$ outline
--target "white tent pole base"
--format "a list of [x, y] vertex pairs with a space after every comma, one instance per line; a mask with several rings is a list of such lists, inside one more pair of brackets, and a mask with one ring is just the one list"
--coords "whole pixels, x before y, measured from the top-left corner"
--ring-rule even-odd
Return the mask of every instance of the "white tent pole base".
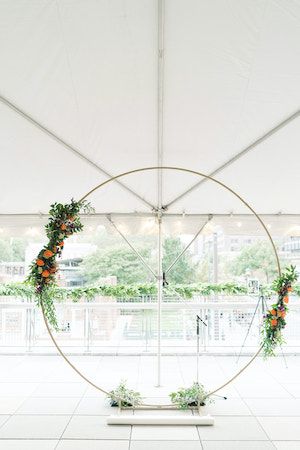
[[214, 418], [209, 415], [205, 416], [185, 416], [157, 415], [153, 415], [152, 414], [139, 416], [140, 415], [125, 416], [119, 415], [112, 415], [107, 417], [107, 424], [112, 425], [177, 425], [214, 425]]

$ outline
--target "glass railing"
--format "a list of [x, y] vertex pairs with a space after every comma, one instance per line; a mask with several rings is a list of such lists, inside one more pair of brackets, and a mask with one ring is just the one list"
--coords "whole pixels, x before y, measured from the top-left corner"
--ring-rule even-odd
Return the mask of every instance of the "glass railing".
[[[258, 347], [261, 340], [261, 327], [264, 305], [262, 301], [254, 297], [242, 296], [220, 296], [210, 297], [199, 296], [189, 300], [172, 297], [164, 298], [162, 303], [161, 344], [162, 352], [166, 354], [195, 354], [198, 340], [201, 353], [244, 354], [253, 353]], [[77, 303], [60, 303], [56, 305], [59, 331], [53, 333], [57, 342], [66, 353], [83, 354], [87, 352], [101, 354], [135, 354], [156, 353], [158, 330], [157, 324], [158, 312], [157, 296], [142, 296], [137, 298], [127, 299], [108, 297], [98, 297], [88, 302], [84, 299]], [[45, 326], [41, 310], [33, 303], [11, 297], [0, 297], [0, 352], [5, 353], [28, 352], [57, 353]], [[300, 304], [298, 299], [291, 297], [289, 305], [290, 312], [287, 316], [288, 325], [284, 331], [286, 345], [282, 348], [286, 352], [295, 352], [300, 350]], [[273, 302], [268, 299], [268, 304]], [[197, 326], [197, 315], [199, 321]]]

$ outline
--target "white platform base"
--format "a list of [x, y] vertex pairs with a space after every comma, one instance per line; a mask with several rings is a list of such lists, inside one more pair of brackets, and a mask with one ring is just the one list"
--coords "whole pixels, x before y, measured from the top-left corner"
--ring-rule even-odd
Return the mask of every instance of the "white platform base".
[[112, 415], [107, 417], [107, 424], [112, 425], [118, 425], [122, 424], [133, 425], [214, 425], [214, 418], [209, 415], [205, 416], [186, 416], [156, 415], [152, 415], [140, 415], [125, 416], [119, 415]]

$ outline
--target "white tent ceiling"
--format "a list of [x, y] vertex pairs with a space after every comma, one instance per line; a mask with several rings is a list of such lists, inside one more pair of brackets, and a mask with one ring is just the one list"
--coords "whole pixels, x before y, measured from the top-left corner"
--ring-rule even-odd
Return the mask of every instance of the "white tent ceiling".
[[[1, 171], [0, 228], [3, 236], [17, 234], [44, 223], [50, 204], [56, 201], [66, 203], [73, 197], [78, 200], [94, 187], [111, 176], [135, 169], [160, 165], [186, 168], [213, 176], [237, 192], [266, 220], [275, 234], [299, 234], [300, 224], [299, 179], [300, 107], [300, 0], [109, 0], [0, 0], [0, 109]], [[234, 196], [210, 181], [200, 183], [201, 177], [176, 171], [164, 170], [162, 176], [162, 205], [169, 207], [166, 215], [202, 216], [202, 222], [211, 213], [216, 223], [222, 223], [233, 235], [237, 223], [252, 224], [253, 219], [244, 215], [250, 212]], [[159, 206], [157, 172], [151, 171], [122, 178], [121, 182], [135, 192], [137, 196], [113, 182], [89, 198], [98, 214], [89, 220], [97, 221], [109, 213], [139, 216], [152, 214], [152, 207]]]

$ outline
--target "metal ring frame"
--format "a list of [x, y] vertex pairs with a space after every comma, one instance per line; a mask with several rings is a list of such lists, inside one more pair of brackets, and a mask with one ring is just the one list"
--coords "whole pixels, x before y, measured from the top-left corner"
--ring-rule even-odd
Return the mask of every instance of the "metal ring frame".
[[[239, 195], [232, 189], [228, 187], [228, 186], [212, 177], [199, 172], [187, 169], [167, 166], [156, 166], [154, 167], [149, 167], [137, 169], [120, 174], [105, 181], [97, 186], [86, 194], [79, 202], [81, 202], [94, 192], [105, 185], [124, 176], [136, 173], [153, 170], [174, 170], [189, 173], [203, 177], [221, 186], [231, 193], [236, 197], [251, 211], [261, 224], [267, 235], [272, 245], [275, 255], [279, 277], [281, 272], [278, 254], [272, 238], [267, 228], [262, 220], [249, 204]], [[43, 316], [48, 332], [56, 348], [60, 354], [71, 367], [76, 371], [78, 375], [91, 385], [102, 392], [107, 395], [112, 395], [95, 384], [83, 375], [70, 361], [65, 355], [57, 343], [51, 331], [45, 315], [43, 302], [41, 298], [41, 304]], [[233, 377], [223, 385], [207, 394], [205, 398], [212, 395], [226, 386], [236, 378], [251, 364], [258, 355], [262, 349], [262, 345], [255, 354], [245, 366]], [[158, 409], [168, 408], [172, 407], [172, 408], [176, 407], [176, 404], [159, 405], [155, 404], [147, 404], [143, 403], [140, 407], [148, 407]], [[114, 396], [119, 403], [120, 404], [124, 399]]]

